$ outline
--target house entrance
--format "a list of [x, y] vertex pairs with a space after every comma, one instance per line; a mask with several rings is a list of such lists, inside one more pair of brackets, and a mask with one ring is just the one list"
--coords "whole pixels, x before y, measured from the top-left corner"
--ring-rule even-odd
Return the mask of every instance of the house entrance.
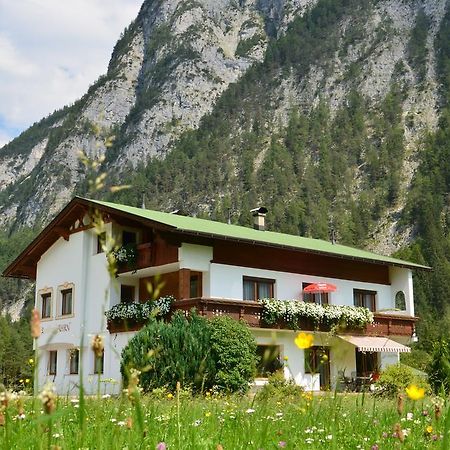
[[355, 349], [356, 363], [356, 371], [357, 377], [370, 377], [373, 373], [377, 373], [379, 370], [378, 352], [362, 352]]
[[326, 390], [330, 389], [330, 382], [331, 378], [330, 373], [330, 352], [329, 347], [314, 346], [309, 349], [305, 350], [305, 373], [315, 374], [319, 374], [320, 378], [320, 390]]

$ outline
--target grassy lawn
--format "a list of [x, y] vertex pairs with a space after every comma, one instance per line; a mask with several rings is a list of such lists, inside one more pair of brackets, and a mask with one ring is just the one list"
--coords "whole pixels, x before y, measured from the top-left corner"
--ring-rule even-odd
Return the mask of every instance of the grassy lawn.
[[415, 401], [405, 399], [402, 414], [397, 413], [397, 400], [377, 399], [369, 395], [357, 394], [328, 394], [313, 396], [305, 393], [290, 397], [252, 398], [248, 396], [219, 397], [211, 396], [193, 398], [187, 395], [175, 393], [158, 397], [142, 396], [132, 404], [126, 395], [120, 398], [82, 399], [58, 398], [51, 414], [44, 413], [41, 399], [26, 399], [23, 405], [16, 399], [9, 399], [3, 424], [0, 428], [0, 449], [18, 449], [192, 449], [288, 449], [412, 449], [445, 448], [443, 438], [445, 417], [436, 418], [434, 401], [430, 399]]

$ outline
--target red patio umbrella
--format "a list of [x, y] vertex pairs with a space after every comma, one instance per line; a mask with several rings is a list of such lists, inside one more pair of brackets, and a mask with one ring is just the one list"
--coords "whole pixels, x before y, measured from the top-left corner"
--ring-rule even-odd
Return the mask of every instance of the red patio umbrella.
[[337, 290], [336, 286], [330, 283], [325, 283], [321, 282], [319, 283], [312, 283], [303, 289], [303, 292], [308, 293], [325, 293], [334, 292]]

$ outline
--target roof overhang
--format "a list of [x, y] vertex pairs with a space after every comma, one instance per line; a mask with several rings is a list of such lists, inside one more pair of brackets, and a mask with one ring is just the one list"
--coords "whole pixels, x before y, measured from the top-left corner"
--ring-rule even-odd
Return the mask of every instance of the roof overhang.
[[376, 352], [399, 353], [406, 353], [411, 351], [411, 349], [404, 345], [385, 337], [358, 336], [346, 335], [339, 335], [338, 337], [343, 340], [355, 346], [358, 351], [365, 352]]

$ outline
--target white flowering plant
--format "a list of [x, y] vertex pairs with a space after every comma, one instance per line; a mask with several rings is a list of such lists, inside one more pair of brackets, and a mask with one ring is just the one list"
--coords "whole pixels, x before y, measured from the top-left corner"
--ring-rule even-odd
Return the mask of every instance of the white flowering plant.
[[104, 313], [108, 321], [119, 320], [133, 320], [137, 322], [143, 322], [150, 319], [152, 317], [163, 317], [167, 316], [175, 299], [172, 295], [160, 297], [156, 300], [150, 300], [143, 303], [125, 302], [115, 305], [109, 310]]
[[262, 299], [263, 310], [262, 317], [266, 324], [272, 325], [281, 320], [294, 329], [298, 327], [299, 320], [304, 319], [311, 320], [315, 326], [325, 325], [330, 327], [341, 326], [349, 328], [363, 328], [367, 325], [373, 323], [374, 318], [372, 312], [368, 308], [343, 305], [321, 305], [295, 300]]
[[130, 244], [128, 245], [122, 246], [112, 251], [112, 254], [114, 258], [117, 263], [132, 263], [136, 262], [137, 256], [137, 249], [135, 244]]

